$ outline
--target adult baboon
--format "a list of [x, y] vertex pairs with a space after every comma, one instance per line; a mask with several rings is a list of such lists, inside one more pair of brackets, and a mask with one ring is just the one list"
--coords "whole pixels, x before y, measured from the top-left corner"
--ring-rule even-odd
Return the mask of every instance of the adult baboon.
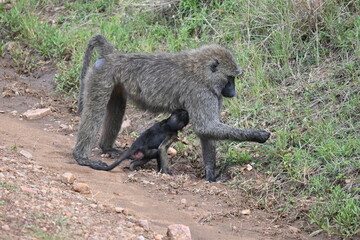
[[159, 172], [170, 174], [171, 173], [168, 166], [168, 161], [167, 150], [172, 142], [176, 139], [178, 131], [183, 129], [188, 124], [189, 120], [188, 113], [184, 110], [177, 110], [172, 113], [170, 117], [160, 122], [156, 123], [139, 136], [127, 151], [122, 154], [114, 163], [109, 166], [105, 167], [97, 165], [91, 167], [98, 170], [104, 170], [108, 171], [111, 170], [117, 166], [124, 160], [129, 158], [134, 160], [130, 165], [130, 169], [133, 170], [137, 167], [143, 165], [152, 159], [156, 158]]
[[[197, 49], [184, 51], [176, 54], [168, 53], [149, 54], [139, 53], [129, 53], [123, 54], [116, 51], [110, 54], [105, 55], [96, 62], [93, 67], [87, 70], [85, 78], [81, 81], [83, 92], [80, 96], [83, 107], [76, 145], [73, 151], [73, 156], [80, 165], [94, 165], [107, 166], [102, 161], [89, 159], [88, 155], [95, 140], [101, 124], [103, 121], [103, 129], [99, 145], [104, 152], [113, 151], [113, 144], [122, 124], [127, 98], [131, 99], [134, 103], [143, 108], [155, 112], [172, 112], [178, 109], [183, 109], [188, 112], [194, 132], [199, 136], [202, 147], [203, 159], [205, 167], [205, 178], [209, 181], [216, 181], [215, 175], [216, 153], [215, 140], [250, 141], [262, 143], [269, 139], [270, 133], [260, 130], [242, 130], [227, 125], [220, 122], [220, 111], [222, 104], [222, 97], [233, 97], [235, 93], [234, 78], [241, 73], [233, 55], [226, 48], [213, 44], [201, 47]], [[98, 35], [93, 37], [96, 47], [96, 38], [107, 42], [103, 36]]]

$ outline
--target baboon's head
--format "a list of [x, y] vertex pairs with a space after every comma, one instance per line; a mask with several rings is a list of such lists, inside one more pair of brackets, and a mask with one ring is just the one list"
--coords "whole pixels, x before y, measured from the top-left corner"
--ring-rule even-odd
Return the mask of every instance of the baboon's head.
[[212, 44], [214, 45], [207, 45], [200, 48], [201, 55], [199, 55], [205, 62], [205, 76], [209, 87], [213, 88], [219, 95], [220, 93], [225, 97], [232, 97], [236, 95], [235, 88], [235, 84], [234, 79], [241, 74], [241, 70], [233, 54], [228, 50], [218, 45]]
[[167, 122], [168, 126], [170, 127], [172, 131], [178, 131], [183, 129], [189, 122], [189, 116], [187, 111], [186, 110], [178, 109], [180, 110], [176, 110], [172, 113]]

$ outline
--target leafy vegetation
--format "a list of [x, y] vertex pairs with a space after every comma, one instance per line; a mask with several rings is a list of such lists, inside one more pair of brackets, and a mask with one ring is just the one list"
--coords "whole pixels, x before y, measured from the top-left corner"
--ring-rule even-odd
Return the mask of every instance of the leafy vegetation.
[[[274, 178], [272, 191], [280, 193], [286, 203], [273, 206], [280, 211], [295, 209], [300, 199], [311, 199], [310, 209], [305, 215], [323, 231], [346, 238], [358, 233], [360, 228], [360, 146], [360, 92], [360, 2], [355, 0], [341, 1], [337, 0], [259, 1], [208, 0], [140, 1], [131, 0], [119, 1], [104, 1], [20, 0], [12, 3], [0, 5], [0, 47], [3, 55], [10, 53], [18, 67], [31, 70], [40, 61], [53, 61], [58, 64], [59, 73], [56, 77], [59, 91], [76, 94], [83, 52], [88, 39], [95, 33], [103, 33], [121, 51], [127, 52], [131, 51], [152, 52], [159, 50], [174, 51], [198, 46], [204, 43], [217, 42], [227, 46], [234, 51], [244, 72], [243, 77], [237, 81], [238, 96], [226, 102], [228, 115], [225, 120], [231, 125], [244, 128], [266, 128], [272, 132], [272, 139], [264, 145], [229, 143], [220, 146], [223, 153], [220, 165], [224, 166], [254, 162], [257, 169]], [[238, 173], [237, 179], [242, 179], [242, 174]]]

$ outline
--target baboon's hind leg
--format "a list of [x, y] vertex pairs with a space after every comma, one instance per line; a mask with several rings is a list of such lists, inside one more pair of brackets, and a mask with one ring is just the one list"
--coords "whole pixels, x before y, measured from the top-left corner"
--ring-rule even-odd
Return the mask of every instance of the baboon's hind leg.
[[106, 114], [103, 127], [102, 135], [100, 139], [99, 145], [103, 152], [110, 154], [111, 158], [114, 158], [117, 154], [121, 154], [123, 151], [118, 150], [113, 147], [115, 140], [120, 130], [122, 123], [125, 111], [126, 103], [126, 94], [123, 86], [119, 84], [115, 86], [111, 94], [110, 100], [107, 105]]
[[[88, 85], [86, 86], [87, 93], [84, 99], [84, 108], [82, 112], [81, 119], [78, 132], [77, 141], [74, 149], [73, 150], [73, 155], [78, 164], [88, 166], [92, 165], [107, 166], [106, 164], [98, 160], [89, 159], [89, 154], [94, 143], [105, 113], [105, 110], [111, 94], [113, 88], [111, 84], [107, 86], [107, 82], [98, 80], [96, 73], [87, 79]], [[97, 90], [101, 88], [101, 91]]]

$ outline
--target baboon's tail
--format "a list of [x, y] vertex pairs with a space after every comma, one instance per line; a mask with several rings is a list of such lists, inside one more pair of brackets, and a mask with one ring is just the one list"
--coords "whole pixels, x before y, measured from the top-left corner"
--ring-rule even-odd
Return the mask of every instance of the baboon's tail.
[[83, 64], [80, 77], [80, 90], [78, 104], [78, 113], [81, 113], [83, 108], [84, 83], [84, 80], [90, 64], [92, 57], [92, 53], [94, 48], [97, 48], [99, 55], [100, 58], [103, 58], [105, 55], [110, 54], [116, 51], [116, 50], [112, 44], [108, 42], [106, 38], [102, 35], [100, 34], [96, 34], [98, 35], [95, 35], [89, 40], [87, 48], [85, 52], [83, 60]]
[[111, 170], [117, 166], [124, 160], [128, 158], [129, 158], [130, 152], [128, 149], [127, 151], [126, 151], [112, 164], [108, 166], [104, 167], [105, 166], [95, 165], [90, 165], [91, 168], [98, 170], [110, 171]]

